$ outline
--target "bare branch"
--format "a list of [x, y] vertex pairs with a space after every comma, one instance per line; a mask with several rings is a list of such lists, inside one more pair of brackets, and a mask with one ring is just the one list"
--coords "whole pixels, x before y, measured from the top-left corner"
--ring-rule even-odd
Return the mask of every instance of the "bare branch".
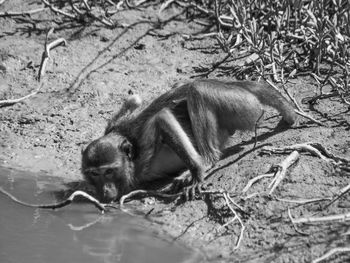
[[24, 206], [37, 208], [50, 209], [55, 209], [64, 207], [72, 203], [75, 198], [79, 196], [83, 197], [93, 204], [103, 213], [105, 212], [107, 207], [112, 207], [111, 205], [107, 204], [103, 204], [93, 197], [85, 192], [79, 190], [72, 193], [68, 198], [63, 201], [55, 203], [49, 204], [33, 204], [22, 201], [18, 199], [10, 193], [5, 190], [1, 187], [0, 188], [0, 192], [5, 195], [13, 201]]
[[278, 170], [273, 180], [272, 181], [269, 186], [270, 189], [269, 194], [272, 195], [272, 194], [277, 187], [284, 178], [286, 176], [287, 170], [289, 167], [299, 159], [299, 154], [297, 151], [293, 151], [288, 157], [279, 164], [278, 165], [277, 164]]
[[317, 263], [325, 260], [333, 255], [337, 253], [348, 252], [350, 252], [350, 247], [337, 247], [332, 249], [322, 256], [313, 260], [312, 263]]
[[[33, 14], [44, 11], [47, 8], [45, 7], [41, 7], [36, 9], [24, 11], [10, 11], [0, 12], [0, 17], [4, 17], [19, 16], [24, 16]], [[1, 6], [1, 2], [0, 4]]]
[[3, 107], [14, 105], [14, 104], [19, 103], [37, 94], [41, 89], [43, 85], [43, 83], [41, 83], [37, 89], [33, 92], [27, 95], [20, 98], [14, 99], [0, 100], [0, 108]]

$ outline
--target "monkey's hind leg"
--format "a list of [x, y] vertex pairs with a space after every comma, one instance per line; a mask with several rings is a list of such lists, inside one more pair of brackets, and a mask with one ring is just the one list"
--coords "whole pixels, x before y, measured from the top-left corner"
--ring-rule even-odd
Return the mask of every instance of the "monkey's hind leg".
[[204, 171], [205, 171], [202, 158], [193, 145], [189, 137], [183, 128], [174, 115], [169, 109], [166, 108], [158, 113], [156, 121], [160, 134], [167, 145], [178, 155], [188, 168], [190, 171], [192, 176], [192, 180], [191, 185], [184, 189], [185, 197], [187, 199], [194, 199], [196, 190], [200, 193], [200, 189], [203, 178]]

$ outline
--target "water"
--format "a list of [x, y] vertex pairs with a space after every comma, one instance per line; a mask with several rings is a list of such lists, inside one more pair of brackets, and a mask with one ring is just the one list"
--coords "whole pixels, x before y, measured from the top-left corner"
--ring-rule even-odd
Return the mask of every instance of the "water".
[[[171, 242], [157, 233], [154, 225], [142, 218], [128, 215], [119, 211], [102, 215], [93, 205], [82, 203], [73, 204], [58, 210], [46, 210], [27, 207], [15, 203], [0, 193], [0, 263], [44, 263], [48, 262], [53, 263], [71, 262], [78, 263], [101, 262], [105, 263], [116, 262], [130, 263], [185, 262], [201, 262], [201, 257], [198, 253], [184, 247], [177, 243]], [[0, 167], [0, 185], [21, 200], [32, 203], [54, 203], [58, 194], [67, 188], [59, 178], [33, 174]]]

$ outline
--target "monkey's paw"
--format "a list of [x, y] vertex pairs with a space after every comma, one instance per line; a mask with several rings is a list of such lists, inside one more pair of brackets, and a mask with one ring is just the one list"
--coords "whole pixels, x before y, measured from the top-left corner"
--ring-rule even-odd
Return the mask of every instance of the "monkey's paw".
[[185, 188], [192, 185], [192, 178], [191, 173], [187, 172], [185, 172], [173, 180], [171, 187], [169, 188], [169, 192], [174, 193], [178, 193], [184, 189]]
[[190, 201], [195, 200], [196, 196], [196, 194], [201, 195], [203, 188], [203, 183], [201, 182], [192, 182], [192, 185], [186, 187], [185, 186], [183, 190], [185, 201]]

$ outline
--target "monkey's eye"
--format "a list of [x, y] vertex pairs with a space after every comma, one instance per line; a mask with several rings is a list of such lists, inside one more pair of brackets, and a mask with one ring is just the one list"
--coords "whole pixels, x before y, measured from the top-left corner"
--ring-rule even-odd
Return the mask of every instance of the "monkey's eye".
[[101, 175], [97, 172], [95, 171], [91, 171], [87, 174], [89, 174], [89, 176], [93, 177], [97, 177]]
[[110, 168], [109, 168], [105, 170], [105, 174], [112, 174], [114, 170]]
[[134, 155], [133, 147], [131, 143], [126, 140], [124, 140], [120, 146], [120, 149], [127, 155], [129, 159], [133, 159]]

